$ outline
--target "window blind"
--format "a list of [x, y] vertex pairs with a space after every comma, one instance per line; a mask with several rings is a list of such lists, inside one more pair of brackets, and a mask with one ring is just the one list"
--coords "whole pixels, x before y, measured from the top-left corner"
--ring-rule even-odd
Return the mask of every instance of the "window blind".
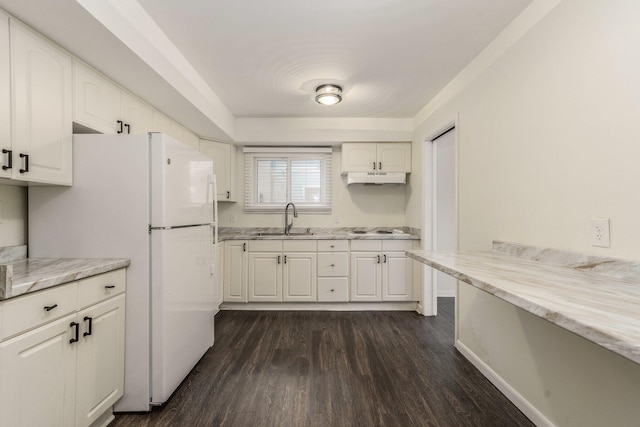
[[245, 212], [282, 212], [288, 202], [293, 202], [299, 212], [324, 213], [331, 213], [331, 195], [332, 183], [331, 148], [273, 147], [245, 147], [243, 151], [245, 156]]

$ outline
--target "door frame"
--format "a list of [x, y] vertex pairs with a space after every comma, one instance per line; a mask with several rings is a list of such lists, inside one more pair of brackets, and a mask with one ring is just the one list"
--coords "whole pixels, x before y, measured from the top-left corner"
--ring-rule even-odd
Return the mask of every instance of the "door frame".
[[[451, 129], [456, 128], [454, 141], [455, 147], [455, 182], [454, 187], [456, 204], [455, 209], [456, 248], [459, 246], [459, 216], [458, 201], [459, 133], [460, 128], [458, 112], [454, 116], [428, 133], [428, 137], [423, 140], [423, 168], [424, 172], [422, 178], [423, 205], [422, 210], [422, 234], [421, 239], [423, 250], [427, 251], [435, 249], [437, 234], [435, 226], [437, 202], [436, 197], [436, 165], [437, 157], [433, 141]], [[424, 316], [437, 316], [437, 281], [435, 269], [423, 265], [423, 293], [422, 310]]]

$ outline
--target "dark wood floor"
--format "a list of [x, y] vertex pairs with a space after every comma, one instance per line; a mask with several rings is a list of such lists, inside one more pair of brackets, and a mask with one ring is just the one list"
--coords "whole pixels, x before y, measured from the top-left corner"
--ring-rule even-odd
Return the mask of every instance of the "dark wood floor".
[[464, 358], [454, 349], [453, 298], [439, 298], [438, 317], [424, 317], [412, 312], [295, 312], [225, 311], [216, 316], [216, 344], [206, 354], [166, 404], [148, 414], [119, 414], [110, 426], [454, 426], [530, 426], [534, 425]]

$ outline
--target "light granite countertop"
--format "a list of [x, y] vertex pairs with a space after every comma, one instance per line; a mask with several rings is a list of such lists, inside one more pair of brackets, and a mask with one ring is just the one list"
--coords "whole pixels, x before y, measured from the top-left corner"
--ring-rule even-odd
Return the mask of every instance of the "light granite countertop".
[[387, 228], [368, 228], [364, 227], [344, 228], [312, 228], [308, 229], [300, 228], [293, 228], [291, 235], [284, 235], [282, 227], [272, 228], [236, 228], [226, 227], [220, 230], [219, 237], [219, 241], [232, 240], [343, 240], [420, 240], [419, 234], [419, 230], [411, 229], [407, 227]]
[[407, 251], [408, 256], [493, 295], [635, 362], [640, 364], [640, 281], [638, 277], [638, 262], [593, 257], [556, 250], [548, 250], [516, 244], [494, 243], [494, 252], [460, 252], [452, 253], [411, 250]]
[[115, 270], [129, 266], [130, 260], [126, 259], [37, 259], [23, 259], [0, 265], [0, 300], [11, 298], [66, 283]]

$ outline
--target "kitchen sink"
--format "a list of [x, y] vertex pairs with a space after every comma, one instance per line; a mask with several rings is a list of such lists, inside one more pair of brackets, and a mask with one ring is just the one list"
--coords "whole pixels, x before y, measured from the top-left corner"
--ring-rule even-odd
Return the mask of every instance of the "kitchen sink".
[[290, 233], [287, 235], [283, 232], [259, 232], [252, 235], [257, 236], [280, 236], [284, 237], [289, 236], [311, 236], [314, 234], [312, 233]]

